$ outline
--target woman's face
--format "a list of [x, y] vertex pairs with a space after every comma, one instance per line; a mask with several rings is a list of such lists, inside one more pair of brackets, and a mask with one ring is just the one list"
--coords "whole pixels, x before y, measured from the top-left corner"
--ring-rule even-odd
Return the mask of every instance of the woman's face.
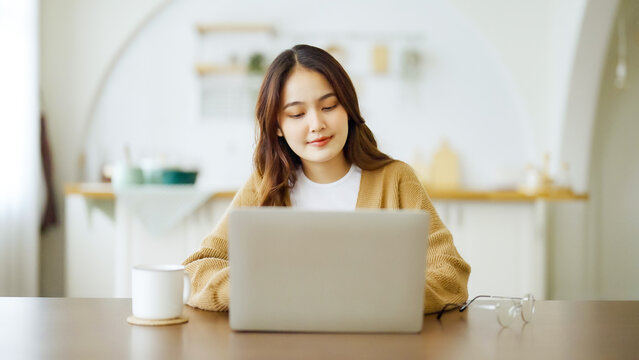
[[348, 136], [348, 116], [345, 110], [339, 102], [329, 82], [320, 73], [297, 66], [292, 71], [282, 88], [281, 105], [278, 120], [279, 125], [278, 136], [283, 136], [290, 147], [301, 159], [303, 164], [314, 163], [324, 163], [343, 156], [342, 151]]

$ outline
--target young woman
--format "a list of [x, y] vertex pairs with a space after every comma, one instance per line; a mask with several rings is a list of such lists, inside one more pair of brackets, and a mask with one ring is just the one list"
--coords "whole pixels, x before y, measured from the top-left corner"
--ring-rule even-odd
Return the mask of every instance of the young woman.
[[[374, 137], [361, 115], [355, 90], [348, 75], [338, 62], [324, 50], [306, 45], [298, 45], [281, 53], [269, 67], [259, 93], [256, 109], [257, 122], [259, 127], [258, 140], [254, 155], [254, 173], [234, 198], [230, 207], [265, 206], [289, 206], [308, 209], [351, 210], [358, 208], [420, 209], [429, 211], [431, 220], [427, 259], [428, 265], [425, 294], [425, 312], [439, 311], [446, 303], [464, 303], [467, 298], [467, 284], [470, 268], [457, 252], [450, 233], [439, 218], [424, 188], [409, 165], [392, 159], [378, 149]], [[188, 305], [202, 309], [219, 311], [228, 310], [230, 300], [227, 231], [226, 214], [211, 234], [204, 239], [200, 249], [183, 262], [192, 280], [192, 292]]]

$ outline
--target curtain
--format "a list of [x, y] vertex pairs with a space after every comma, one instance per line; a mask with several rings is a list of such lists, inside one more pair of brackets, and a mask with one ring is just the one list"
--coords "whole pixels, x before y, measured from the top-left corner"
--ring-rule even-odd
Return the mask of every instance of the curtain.
[[38, 296], [39, 248], [39, 224], [41, 179], [39, 131], [38, 68], [38, 0], [0, 0], [0, 296]]

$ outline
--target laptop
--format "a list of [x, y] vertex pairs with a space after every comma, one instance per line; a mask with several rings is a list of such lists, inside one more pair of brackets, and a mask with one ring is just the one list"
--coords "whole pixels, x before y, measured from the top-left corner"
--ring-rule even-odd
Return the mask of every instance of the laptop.
[[429, 219], [427, 212], [416, 210], [360, 210], [349, 212], [310, 211], [281, 207], [263, 207], [259, 208], [240, 208], [232, 210], [229, 216], [230, 328], [240, 331], [324, 332], [373, 332], [416, 333], [422, 330], [426, 271], [426, 256]]

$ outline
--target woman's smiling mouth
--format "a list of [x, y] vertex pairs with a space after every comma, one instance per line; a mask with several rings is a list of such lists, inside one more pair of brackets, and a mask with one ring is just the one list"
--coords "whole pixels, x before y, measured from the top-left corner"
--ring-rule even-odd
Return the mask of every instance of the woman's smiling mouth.
[[314, 146], [321, 147], [327, 144], [333, 137], [331, 136], [329, 137], [321, 137], [306, 143], [309, 145]]

